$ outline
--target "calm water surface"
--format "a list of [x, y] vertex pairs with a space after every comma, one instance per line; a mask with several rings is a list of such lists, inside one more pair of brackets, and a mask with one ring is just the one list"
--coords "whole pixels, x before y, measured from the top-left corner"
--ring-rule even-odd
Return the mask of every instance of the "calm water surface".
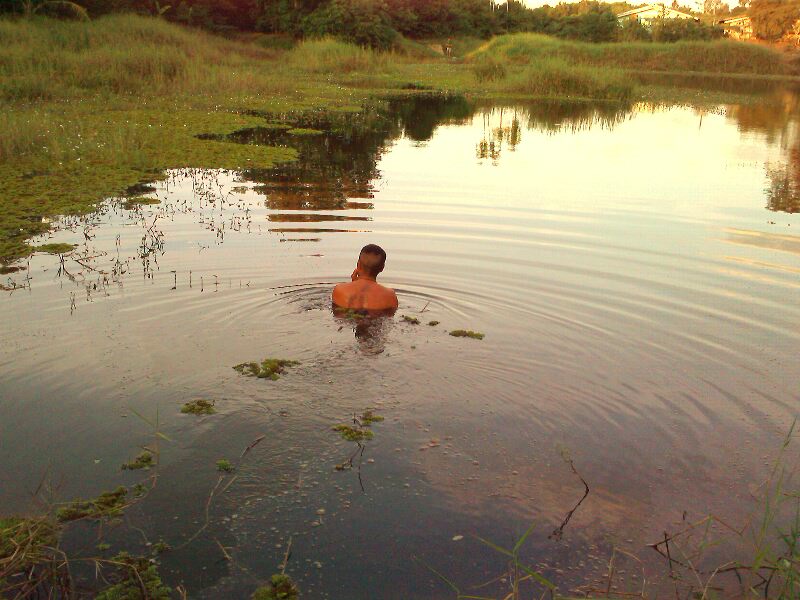
[[[114, 198], [87, 219], [65, 219], [51, 239], [80, 245], [66, 258], [35, 254], [27, 270], [3, 276], [0, 328], [0, 513], [35, 512], [32, 492], [45, 480], [44, 500], [65, 501], [143, 479], [118, 467], [153, 441], [153, 428], [135, 414], [159, 419], [161, 462], [157, 486], [110, 535], [113, 548], [142, 552], [161, 537], [175, 548], [163, 557], [163, 572], [170, 585], [185, 584], [193, 598], [245, 597], [281, 563], [291, 537], [290, 572], [308, 598], [451, 598], [454, 594], [423, 565], [434, 567], [469, 593], [496, 594], [501, 583], [474, 589], [503, 573], [504, 559], [473, 536], [508, 546], [533, 523], [537, 523], [522, 555], [568, 591], [603, 579], [613, 547], [635, 552], [654, 573], [665, 570], [645, 546], [689, 520], [713, 513], [740, 523], [753, 508], [752, 495], [798, 411], [800, 316], [800, 143], [796, 94], [770, 91], [758, 104], [704, 109], [639, 105], [627, 109], [557, 104], [483, 106], [456, 99], [395, 102], [346, 119], [309, 115], [298, 124], [326, 131], [321, 135], [297, 137], [273, 127], [237, 133], [229, 142], [293, 145], [301, 152], [297, 164], [244, 172], [175, 170], [145, 194], [162, 202], [133, 208]], [[397, 289], [401, 307], [395, 319], [353, 323], [330, 314], [329, 292], [352, 271], [358, 248], [373, 241], [389, 252], [384, 281]], [[370, 407], [386, 418], [366, 447], [360, 469], [336, 471], [354, 448], [329, 429]], [[295, 359], [303, 363], [277, 382], [241, 377], [230, 366], [270, 356]], [[218, 481], [215, 461], [236, 458], [261, 435], [230, 486], [211, 501], [209, 526], [199, 534], [210, 492]], [[570, 458], [592, 490], [559, 538], [550, 535], [585, 491], [565, 458]], [[215, 399], [218, 414], [199, 418], [179, 413], [182, 403], [198, 398]], [[68, 541], [76, 552], [93, 553], [94, 540], [77, 530]], [[632, 566], [618, 580], [619, 589], [636, 589], [642, 576]], [[460, 328], [484, 332], [485, 340], [455, 339], [445, 332]], [[418, 327], [400, 321], [403, 314], [419, 317]]]

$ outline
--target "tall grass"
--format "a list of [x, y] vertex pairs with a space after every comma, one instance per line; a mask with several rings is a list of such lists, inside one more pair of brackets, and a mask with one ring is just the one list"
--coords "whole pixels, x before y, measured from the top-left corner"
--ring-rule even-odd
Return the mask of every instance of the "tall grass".
[[789, 70], [780, 52], [759, 45], [731, 41], [659, 43], [637, 42], [596, 44], [561, 40], [539, 34], [519, 33], [495, 37], [467, 56], [471, 61], [487, 54], [514, 64], [531, 64], [546, 58], [556, 58], [578, 65], [601, 67], [615, 67], [633, 70], [682, 71], [768, 75], [788, 75]]
[[317, 73], [333, 74], [340, 73], [365, 72], [370, 73], [391, 70], [400, 59], [400, 56], [392, 53], [381, 52], [347, 43], [328, 37], [306, 40], [300, 43], [286, 55], [286, 63], [295, 69]]
[[274, 54], [255, 45], [235, 43], [200, 31], [183, 29], [160, 20], [129, 15], [113, 15], [88, 23], [38, 19], [27, 21], [0, 20], [0, 98], [11, 101], [28, 100], [50, 100], [94, 93], [125, 95], [191, 93], [205, 86], [211, 87], [227, 72], [245, 73], [260, 70], [258, 59], [269, 59]]

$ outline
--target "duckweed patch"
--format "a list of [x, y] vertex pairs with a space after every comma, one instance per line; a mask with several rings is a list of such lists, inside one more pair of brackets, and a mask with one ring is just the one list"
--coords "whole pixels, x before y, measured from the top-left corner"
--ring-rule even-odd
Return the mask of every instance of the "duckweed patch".
[[234, 466], [231, 462], [226, 459], [221, 459], [216, 462], [216, 467], [218, 471], [223, 472], [231, 472], [235, 470]]
[[269, 379], [274, 381], [279, 379], [281, 374], [285, 374], [286, 368], [296, 366], [300, 364], [298, 361], [284, 359], [266, 358], [261, 363], [253, 362], [242, 363], [234, 366], [233, 369], [244, 375], [265, 379]]
[[416, 325], [420, 324], [420, 320], [418, 318], [409, 316], [407, 315], [402, 315], [401, 319], [403, 320], [401, 321], [411, 324]]
[[476, 332], [471, 330], [467, 330], [459, 329], [459, 330], [451, 330], [448, 334], [454, 337], [466, 337], [479, 340], [483, 340], [485, 336], [483, 333]]
[[335, 431], [339, 432], [342, 438], [347, 441], [356, 442], [360, 442], [374, 438], [374, 433], [368, 429], [357, 428], [346, 424], [340, 424], [331, 428]]
[[298, 136], [314, 136], [323, 135], [325, 132], [321, 130], [308, 128], [293, 128], [285, 132], [289, 135]]
[[123, 511], [128, 490], [125, 487], [121, 486], [112, 491], [105, 492], [93, 500], [83, 501], [76, 501], [57, 510], [56, 517], [60, 522], [67, 522], [85, 518], [94, 519], [99, 519], [112, 516], [117, 516], [121, 515]]
[[33, 251], [36, 252], [52, 254], [64, 254], [75, 249], [76, 245], [65, 243], [49, 243], [36, 246], [33, 247]]
[[123, 463], [120, 467], [124, 470], [132, 470], [149, 469], [154, 463], [154, 457], [152, 453], [148, 451], [145, 451], [140, 454], [132, 461], [127, 463]]
[[181, 412], [185, 414], [206, 415], [215, 414], [215, 400], [210, 400], [199, 399], [185, 403], [181, 409]]
[[275, 574], [272, 577], [269, 585], [260, 587], [251, 595], [251, 600], [299, 600], [299, 590], [290, 577], [284, 574]]

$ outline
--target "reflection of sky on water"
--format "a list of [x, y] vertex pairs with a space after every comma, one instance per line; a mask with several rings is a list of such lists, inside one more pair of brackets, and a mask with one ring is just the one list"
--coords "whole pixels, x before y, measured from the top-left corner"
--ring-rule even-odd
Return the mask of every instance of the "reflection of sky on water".
[[[53, 475], [59, 499], [91, 495], [133, 477], [118, 470], [149, 437], [130, 409], [150, 416], [158, 405], [164, 431], [176, 443], [165, 445], [160, 486], [132, 516], [136, 526], [179, 547], [198, 527], [219, 458], [236, 456], [259, 435], [268, 436], [252, 451], [235, 484], [214, 506], [209, 534], [163, 558], [169, 578], [191, 581], [193, 597], [244, 596], [281, 561], [291, 535], [294, 551], [289, 570], [311, 597], [368, 598], [377, 581], [388, 597], [445, 597], [446, 590], [413, 556], [471, 586], [492, 579], [504, 563], [469, 534], [507, 544], [536, 520], [526, 558], [570, 587], [600, 574], [614, 542], [637, 552], [690, 511], [693, 517], [713, 511], [738, 520], [750, 506], [746, 485], [758, 479], [796, 411], [797, 283], [797, 215], [766, 210], [766, 165], [783, 164], [795, 142], [792, 120], [768, 111], [634, 108], [634, 112], [545, 103], [499, 108], [429, 101], [368, 115], [362, 124], [331, 123], [330, 135], [301, 140], [300, 162], [256, 173], [177, 171], [154, 192], [164, 202], [130, 212], [112, 203], [88, 225], [82, 221], [53, 239], [79, 243], [92, 272], [66, 260], [75, 282], [59, 274], [56, 257], [34, 256], [29, 287], [3, 297], [0, 355], [0, 437], [4, 444], [0, 506], [22, 511], [45, 470]], [[398, 289], [402, 313], [421, 317], [417, 327], [396, 319], [362, 322], [332, 317], [327, 303], [331, 287], [350, 274], [358, 247], [377, 241], [389, 251], [385, 281]], [[329, 429], [371, 406], [385, 416], [365, 454], [360, 474], [333, 470], [352, 450]], [[276, 383], [239, 377], [229, 366], [274, 355], [303, 363]], [[547, 538], [584, 491], [560, 455], [566, 449], [592, 490], [559, 542]], [[219, 415], [195, 420], [179, 413], [180, 404], [195, 397], [216, 398]], [[465, 327], [487, 333], [483, 342], [451, 338], [446, 330]], [[94, 289], [119, 255], [127, 273]], [[503, 141], [494, 159], [477, 154], [481, 140]], [[234, 564], [222, 560], [219, 542], [234, 556]]]

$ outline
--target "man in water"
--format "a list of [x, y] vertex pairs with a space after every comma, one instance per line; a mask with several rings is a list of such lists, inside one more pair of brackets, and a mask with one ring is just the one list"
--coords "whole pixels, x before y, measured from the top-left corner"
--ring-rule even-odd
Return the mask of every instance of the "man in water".
[[398, 300], [394, 291], [377, 283], [377, 276], [383, 271], [386, 260], [386, 253], [381, 247], [374, 244], [368, 244], [362, 248], [356, 267], [351, 276], [352, 282], [339, 284], [334, 289], [332, 297], [334, 306], [345, 309], [379, 311], [392, 310], [398, 308]]

